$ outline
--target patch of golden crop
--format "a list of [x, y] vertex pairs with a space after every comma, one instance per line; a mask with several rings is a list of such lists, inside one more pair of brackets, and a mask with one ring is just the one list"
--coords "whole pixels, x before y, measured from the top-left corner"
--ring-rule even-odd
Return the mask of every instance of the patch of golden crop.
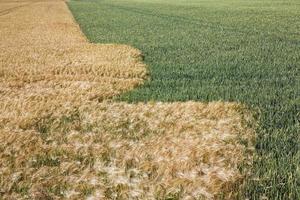
[[126, 45], [101, 45], [88, 43], [73, 19], [64, 2], [59, 0], [44, 1], [24, 0], [14, 1], [0, 0], [0, 159], [0, 199], [154, 199], [176, 198], [181, 199], [192, 199], [196, 198], [215, 199], [222, 192], [226, 198], [234, 198], [234, 189], [248, 172], [238, 170], [241, 165], [251, 165], [254, 132], [252, 115], [241, 105], [234, 103], [215, 102], [209, 103], [188, 102], [166, 103], [155, 102], [132, 104], [107, 100], [143, 83], [147, 76], [147, 72], [139, 51]]
[[1, 17], [0, 30], [0, 110], [1, 114], [0, 119], [1, 125], [7, 126], [7, 124], [24, 127], [26, 123], [38, 118], [48, 115], [56, 110], [60, 111], [67, 107], [80, 105], [91, 100], [101, 101], [131, 89], [142, 83], [146, 76], [146, 70], [138, 50], [125, 45], [100, 45], [88, 43], [73, 20], [64, 2], [60, 1], [26, 1], [26, 5], [14, 2], [0, 1], [1, 6], [8, 4], [18, 10], [12, 10]]
[[92, 199], [164, 199], [168, 197], [176, 197], [190, 199], [197, 197], [209, 199], [216, 198], [221, 191], [231, 198], [232, 187], [244, 177], [237, 167], [242, 164], [251, 165], [253, 130], [249, 125], [252, 121], [250, 113], [244, 113], [241, 119], [241, 113], [242, 107], [234, 103], [227, 103], [217, 102], [205, 104], [192, 102], [180, 103], [144, 103], [133, 104], [109, 102], [95, 103], [83, 105], [74, 110], [72, 109], [63, 114], [41, 118], [25, 130], [1, 130], [0, 134], [1, 192], [7, 196], [21, 198], [22, 193], [30, 194], [32, 198], [44, 198], [56, 197], [76, 199], [86, 197]]

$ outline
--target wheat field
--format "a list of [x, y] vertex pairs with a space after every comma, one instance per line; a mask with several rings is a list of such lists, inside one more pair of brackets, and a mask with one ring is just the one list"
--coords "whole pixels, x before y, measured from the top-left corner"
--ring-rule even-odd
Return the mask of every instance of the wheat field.
[[[235, 198], [252, 164], [255, 124], [253, 115], [245, 106], [231, 102], [217, 102], [203, 103], [190, 101], [169, 103], [153, 102], [131, 104], [123, 102], [115, 102], [113, 98], [142, 84], [149, 76], [140, 51], [129, 46], [116, 44], [92, 44], [84, 37], [69, 11], [64, 1], [56, 0], [32, 1], [34, 0], [14, 1], [0, 0], [0, 114], [0, 199], [164, 199], [197, 199]], [[241, 171], [239, 166], [246, 166]]]

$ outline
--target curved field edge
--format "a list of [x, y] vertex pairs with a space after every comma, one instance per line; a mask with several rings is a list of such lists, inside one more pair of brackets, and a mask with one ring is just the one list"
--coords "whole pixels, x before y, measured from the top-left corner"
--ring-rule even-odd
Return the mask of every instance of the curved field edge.
[[168, 103], [154, 102], [131, 104], [107, 100], [142, 84], [147, 77], [147, 72], [139, 51], [129, 46], [109, 44], [105, 45], [88, 43], [73, 19], [64, 2], [59, 0], [43, 1], [21, 1], [15, 2], [0, 0], [1, 8], [7, 8], [1, 15], [0, 34], [7, 36], [0, 38], [1, 57], [0, 68], [0, 178], [0, 197], [4, 199], [45, 199], [58, 198], [79, 199], [86, 198], [91, 199], [136, 198], [140, 199], [193, 198], [232, 198], [236, 196], [238, 186], [248, 174], [248, 166], [240, 170], [240, 165], [251, 166], [252, 160], [255, 124], [252, 114], [243, 106], [235, 103], [217, 102], [206, 103], [194, 102], [180, 102]]
[[165, 102], [184, 101], [191, 100], [205, 102], [220, 100], [225, 101], [235, 101], [261, 110], [259, 121], [260, 127], [257, 132], [256, 155], [254, 162], [252, 178], [247, 179], [247, 183], [241, 199], [300, 199], [299, 174], [300, 153], [299, 120], [300, 106], [299, 95], [300, 82], [299, 75], [300, 58], [299, 15], [300, 5], [297, 0], [277, 1], [266, 0], [258, 1], [227, 0], [205, 1], [158, 0], [152, 1], [147, 0], [105, 1], [85, 1], [77, 0], [69, 2], [69, 6], [83, 31], [90, 41], [97, 43], [105, 43], [113, 41], [124, 44], [129, 44], [141, 50], [145, 56], [145, 60], [152, 78], [142, 86], [123, 94], [119, 99], [129, 102], [161, 101]]

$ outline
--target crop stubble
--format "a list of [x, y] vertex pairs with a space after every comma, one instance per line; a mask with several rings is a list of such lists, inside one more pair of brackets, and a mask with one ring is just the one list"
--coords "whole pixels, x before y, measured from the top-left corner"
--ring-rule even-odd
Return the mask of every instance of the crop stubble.
[[235, 193], [233, 189], [245, 176], [246, 171], [240, 173], [239, 166], [243, 164], [251, 165], [254, 132], [252, 115], [241, 105], [234, 103], [215, 102], [203, 104], [198, 102], [172, 103], [155, 102], [131, 104], [109, 100], [113, 97], [140, 85], [148, 76], [139, 51], [126, 45], [104, 44], [92, 44], [88, 42], [73, 19], [64, 1], [55, 0], [47, 1], [10, 1], [0, 0], [0, 100], [0, 198], [31, 198], [35, 199], [56, 198], [78, 199], [83, 197], [98, 199], [129, 198], [148, 199], [172, 197], [187, 198], [201, 197], [211, 199], [223, 192], [228, 199]]

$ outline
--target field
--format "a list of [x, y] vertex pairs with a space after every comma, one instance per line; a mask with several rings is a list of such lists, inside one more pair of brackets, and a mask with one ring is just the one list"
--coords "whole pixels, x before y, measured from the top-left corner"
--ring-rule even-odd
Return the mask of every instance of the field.
[[89, 199], [212, 199], [221, 198], [230, 199], [238, 197], [253, 164], [254, 141], [256, 128], [255, 111], [240, 103], [219, 101], [207, 102], [186, 101], [168, 102], [155, 101], [131, 103], [115, 101], [123, 94], [153, 79], [144, 62], [141, 51], [130, 46], [119, 44], [93, 44], [88, 42], [73, 18], [65, 2], [61, 0], [22, 0], [14, 1], [0, 0], [0, 170], [0, 199]]
[[197, 0], [126, 0], [122, 1], [94, 0], [72, 0], [68, 4], [73, 14], [89, 41], [96, 43], [115, 43], [128, 44], [140, 49], [144, 56], [144, 61], [148, 67], [150, 78], [145, 84], [120, 96], [118, 100], [133, 102], [159, 101], [168, 102], [193, 100], [202, 102], [217, 101], [232, 101], [241, 103], [260, 111], [259, 126], [257, 130], [256, 153], [252, 170], [252, 177], [247, 179], [246, 186], [243, 191], [243, 198], [256, 199], [299, 199], [300, 193], [299, 181], [300, 177], [299, 127], [300, 85], [300, 3], [296, 0], [280, 0], [276, 1], [266, 0], [254, 1], [232, 0], [203, 1]]

